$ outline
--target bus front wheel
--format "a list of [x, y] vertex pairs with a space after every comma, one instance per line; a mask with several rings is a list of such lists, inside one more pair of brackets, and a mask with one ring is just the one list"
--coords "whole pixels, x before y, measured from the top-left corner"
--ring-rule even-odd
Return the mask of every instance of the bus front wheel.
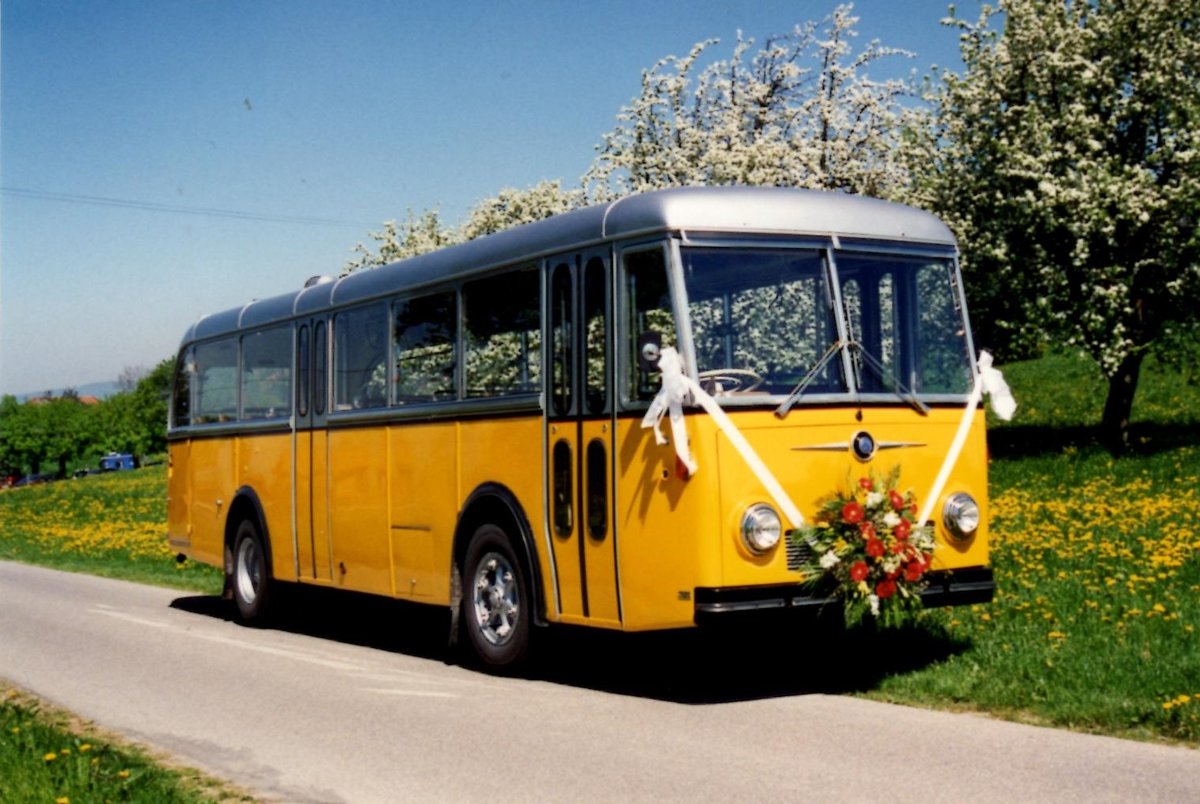
[[462, 606], [462, 622], [473, 652], [488, 669], [499, 672], [514, 672], [524, 664], [528, 657], [530, 639], [531, 601], [528, 582], [506, 531], [494, 525], [486, 524], [476, 530], [468, 547], [464, 563]]
[[234, 539], [231, 586], [239, 620], [248, 624], [264, 621], [269, 606], [271, 585], [266, 553], [259, 530], [253, 521], [246, 519], [239, 524]]

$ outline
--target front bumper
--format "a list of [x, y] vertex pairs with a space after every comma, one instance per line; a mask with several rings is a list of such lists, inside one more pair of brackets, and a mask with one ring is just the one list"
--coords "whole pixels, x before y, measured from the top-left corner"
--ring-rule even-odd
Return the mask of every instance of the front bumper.
[[[791, 612], [796, 613], [807, 612], [816, 614], [831, 604], [835, 604], [835, 610], [840, 610], [840, 601], [826, 590], [802, 584], [778, 584], [765, 586], [729, 587], [698, 587], [694, 593], [694, 618], [697, 625], [725, 620], [732, 616]], [[925, 608], [986, 603], [992, 600], [995, 590], [993, 571], [988, 567], [970, 567], [951, 571], [945, 570], [927, 573], [928, 585], [921, 595]]]

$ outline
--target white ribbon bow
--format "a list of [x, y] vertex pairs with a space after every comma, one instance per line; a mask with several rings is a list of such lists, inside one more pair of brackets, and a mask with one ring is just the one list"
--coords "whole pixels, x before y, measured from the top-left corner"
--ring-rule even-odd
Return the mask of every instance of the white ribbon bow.
[[796, 529], [804, 524], [803, 516], [781, 485], [717, 402], [697, 383], [684, 373], [682, 360], [673, 346], [662, 349], [658, 367], [662, 375], [662, 385], [642, 421], [642, 428], [654, 428], [656, 444], [668, 444], [659, 427], [663, 413], [669, 413], [675, 454], [691, 476], [698, 472], [698, 466], [690, 452], [683, 410], [683, 404], [697, 404], [709, 414], [766, 490], [779, 509]]

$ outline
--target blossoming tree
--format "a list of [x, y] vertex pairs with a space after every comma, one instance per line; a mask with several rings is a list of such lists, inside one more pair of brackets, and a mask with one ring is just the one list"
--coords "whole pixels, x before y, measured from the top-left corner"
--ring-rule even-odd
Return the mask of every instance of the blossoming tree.
[[998, 9], [986, 8], [977, 21], [947, 20], [960, 30], [964, 73], [943, 73], [931, 92], [936, 125], [915, 158], [931, 168], [916, 185], [917, 200], [939, 212], [960, 235], [973, 320], [982, 342], [1012, 355], [1050, 341], [1085, 348], [1109, 379], [1102, 428], [1113, 449], [1124, 448], [1140, 366], [1149, 348], [1196, 325], [1200, 298], [1200, 241], [1195, 220], [1200, 213], [1200, 3], [1154, 0], [1133, 3], [1116, 0], [1001, 0]]
[[791, 33], [768, 38], [761, 49], [752, 53], [754, 42], [739, 35], [731, 57], [700, 66], [716, 39], [697, 43], [685, 57], [666, 56], [643, 73], [641, 93], [619, 112], [616, 128], [603, 136], [596, 159], [584, 179], [591, 199], [600, 200], [662, 187], [731, 184], [770, 185], [845, 190], [889, 198], [907, 183], [905, 164], [898, 152], [907, 113], [902, 101], [913, 93], [911, 82], [902, 79], [872, 80], [868, 70], [884, 57], [912, 55], [871, 41], [857, 52], [853, 46], [858, 18], [843, 4], [822, 22], [798, 25]]

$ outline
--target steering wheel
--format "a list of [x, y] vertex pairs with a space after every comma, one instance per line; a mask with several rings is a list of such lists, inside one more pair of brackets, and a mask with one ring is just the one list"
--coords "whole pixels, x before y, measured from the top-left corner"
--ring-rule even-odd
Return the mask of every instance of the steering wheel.
[[710, 393], [717, 395], [743, 393], [754, 391], [764, 383], [764, 378], [756, 372], [747, 368], [724, 368], [699, 372], [698, 376], [703, 387]]

